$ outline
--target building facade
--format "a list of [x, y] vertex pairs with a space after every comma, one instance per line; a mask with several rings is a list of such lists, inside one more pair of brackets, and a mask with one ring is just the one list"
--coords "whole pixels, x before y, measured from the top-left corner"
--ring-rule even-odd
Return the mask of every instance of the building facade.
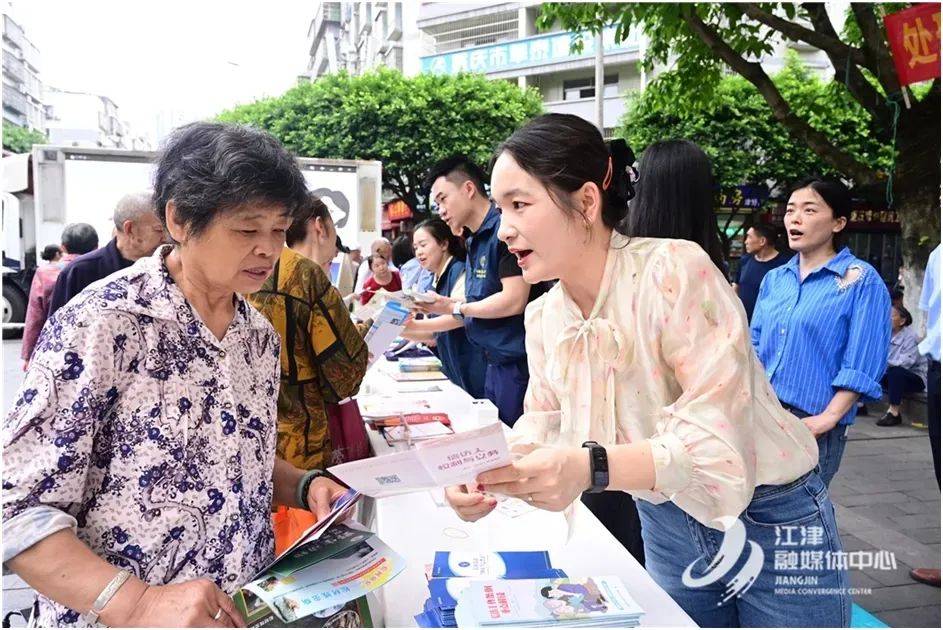
[[[540, 92], [546, 111], [579, 115], [595, 124], [595, 37], [584, 32], [582, 52], [573, 52], [569, 47], [576, 34], [560, 30], [538, 33], [536, 24], [541, 2], [483, 2], [475, 3], [423, 2], [420, 9], [418, 26], [421, 33], [421, 71], [439, 73], [480, 72], [493, 79], [515, 81], [522, 87], [534, 87]], [[604, 72], [603, 91], [603, 119], [604, 135], [609, 138], [625, 113], [627, 94], [642, 91], [651, 79], [639, 66], [647, 45], [644, 36], [634, 30], [625, 41], [615, 43], [615, 27], [609, 27], [602, 34]], [[831, 67], [824, 52], [800, 44], [791, 45], [807, 65], [826, 73]], [[782, 67], [786, 44], [781, 44], [774, 55], [761, 61], [768, 72], [774, 72]]]
[[139, 138], [135, 139], [129, 132], [127, 124], [120, 118], [118, 106], [107, 96], [49, 88], [46, 92], [47, 100], [47, 126], [50, 143], [73, 146], [123, 148], [127, 149], [140, 148], [143, 140]]
[[[426, 2], [420, 8], [419, 27], [426, 45], [420, 63], [421, 71], [437, 73], [480, 72], [493, 79], [514, 81], [522, 87], [533, 87], [540, 92], [546, 111], [575, 114], [595, 123], [595, 74], [596, 38], [588, 34], [583, 38], [584, 46], [581, 52], [570, 51], [574, 34], [564, 31], [538, 33], [536, 26], [540, 2], [468, 3]], [[625, 93], [643, 89], [646, 79], [638, 64], [644, 52], [640, 38], [634, 32], [626, 41], [615, 43], [615, 27], [604, 30], [602, 39], [604, 67], [603, 100], [603, 125], [606, 137], [610, 137], [625, 110]]]
[[416, 27], [419, 8], [418, 3], [406, 2], [319, 2], [309, 28], [309, 60], [301, 78], [313, 80], [320, 76], [344, 70], [352, 74], [358, 74], [380, 67], [394, 68], [406, 74], [418, 73], [419, 49], [419, 33]]
[[4, 120], [16, 126], [26, 128], [45, 133], [46, 123], [44, 96], [44, 89], [40, 76], [40, 66], [39, 51], [26, 36], [21, 26], [5, 13], [3, 17], [2, 58], [2, 95]]

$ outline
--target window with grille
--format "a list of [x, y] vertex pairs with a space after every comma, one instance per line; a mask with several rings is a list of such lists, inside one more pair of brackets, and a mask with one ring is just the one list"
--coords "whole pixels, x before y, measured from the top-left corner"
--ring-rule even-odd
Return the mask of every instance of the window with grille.
[[[595, 76], [577, 79], [565, 80], [563, 84], [564, 100], [576, 100], [586, 98], [593, 98], [595, 95]], [[618, 96], [618, 74], [604, 75], [604, 97], [613, 96]]]
[[423, 29], [428, 34], [435, 39], [435, 53], [439, 54], [453, 50], [517, 39], [518, 35], [518, 12], [514, 10], [453, 21], [449, 23], [441, 24]]

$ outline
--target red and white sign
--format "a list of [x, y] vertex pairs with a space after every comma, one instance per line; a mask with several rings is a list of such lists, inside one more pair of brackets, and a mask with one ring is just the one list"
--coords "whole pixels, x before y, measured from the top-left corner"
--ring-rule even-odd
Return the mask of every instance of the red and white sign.
[[884, 17], [887, 35], [901, 86], [941, 77], [940, 40], [941, 4], [927, 2]]

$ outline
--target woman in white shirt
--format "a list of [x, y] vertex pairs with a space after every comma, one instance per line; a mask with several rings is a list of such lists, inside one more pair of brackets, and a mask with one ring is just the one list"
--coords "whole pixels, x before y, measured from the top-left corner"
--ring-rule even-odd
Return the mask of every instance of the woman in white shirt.
[[[508, 244], [529, 283], [558, 278], [560, 283], [526, 310], [528, 362], [532, 376], [522, 417], [515, 427], [515, 450], [523, 456], [511, 466], [479, 475], [477, 488], [459, 486], [448, 489], [447, 498], [462, 518], [477, 520], [494, 509], [495, 500], [479, 491], [517, 496], [547, 510], [564, 510], [586, 491], [617, 490], [633, 494], [640, 510], [647, 570], [700, 626], [847, 626], [850, 620], [847, 572], [821, 558], [842, 553], [832, 503], [815, 469], [818, 451], [812, 434], [781, 407], [753, 353], [743, 307], [719, 270], [701, 248], [687, 241], [625, 237], [615, 229], [625, 217], [629, 186], [627, 148], [616, 143], [608, 150], [596, 127], [573, 115], [548, 114], [534, 119], [500, 146], [492, 171], [492, 193], [503, 214], [499, 237]], [[819, 589], [818, 593], [789, 596], [777, 592], [784, 578], [798, 579]], [[780, 552], [815, 553], [820, 562], [801, 566], [781, 562]], [[677, 186], [687, 185], [684, 172], [677, 172]]]

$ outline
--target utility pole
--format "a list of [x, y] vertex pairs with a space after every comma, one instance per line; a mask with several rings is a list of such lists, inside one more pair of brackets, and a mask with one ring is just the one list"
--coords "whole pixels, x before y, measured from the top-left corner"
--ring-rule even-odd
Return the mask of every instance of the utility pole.
[[601, 133], [605, 134], [604, 129], [603, 97], [604, 87], [604, 61], [603, 38], [602, 29], [595, 35], [595, 91], [596, 123]]

